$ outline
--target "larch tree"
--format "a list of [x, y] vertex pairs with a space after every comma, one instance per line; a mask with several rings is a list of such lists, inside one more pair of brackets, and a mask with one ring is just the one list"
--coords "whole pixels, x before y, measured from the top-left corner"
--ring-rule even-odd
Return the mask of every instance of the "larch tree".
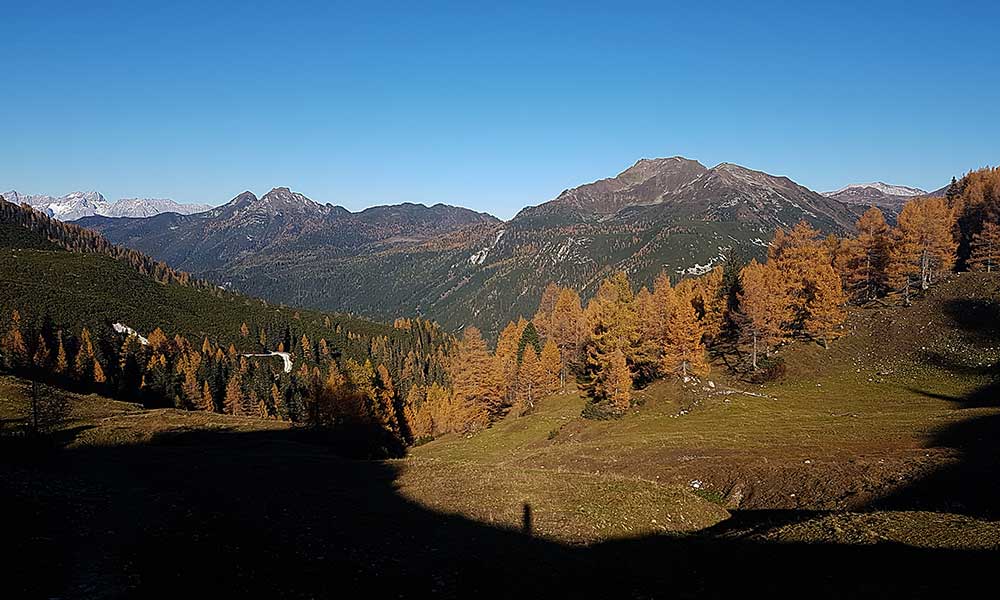
[[246, 338], [249, 336], [250, 331], [248, 326], [246, 322], [241, 323], [240, 332], [241, 337]]
[[69, 363], [67, 354], [63, 340], [62, 330], [57, 333], [57, 350], [55, 363], [53, 368], [57, 376], [66, 376], [69, 372]]
[[944, 272], [950, 270], [955, 264], [957, 245], [953, 237], [954, 215], [943, 198], [928, 198], [908, 201], [897, 218], [897, 251], [891, 255], [894, 260], [909, 263], [910, 269], [918, 274], [920, 287], [925, 290]]
[[857, 237], [842, 241], [843, 253], [835, 259], [835, 263], [842, 274], [845, 286], [854, 300], [861, 301], [870, 301], [884, 294], [888, 287], [888, 273], [889, 251], [891, 239], [890, 230], [881, 211], [875, 206], [865, 212], [856, 223], [858, 232]]
[[544, 289], [540, 299], [539, 306], [532, 320], [539, 334], [544, 337], [550, 337], [552, 334], [552, 318], [559, 295], [561, 291], [560, 287], [554, 283], [549, 283]]
[[516, 322], [511, 322], [501, 331], [496, 346], [495, 357], [503, 382], [507, 389], [507, 396], [508, 402], [513, 402], [514, 390], [518, 368], [519, 344], [527, 322], [523, 318]]
[[618, 349], [603, 358], [607, 363], [601, 370], [607, 374], [599, 380], [598, 389], [599, 396], [607, 400], [613, 413], [621, 416], [631, 407], [632, 377], [624, 352]]
[[534, 347], [530, 344], [525, 347], [518, 373], [517, 388], [517, 414], [523, 414], [534, 409], [536, 401], [546, 393], [546, 375]]
[[2, 351], [4, 364], [8, 369], [17, 369], [25, 367], [30, 364], [29, 357], [29, 352], [21, 330], [21, 318], [18, 310], [12, 311], [10, 327], [4, 336], [0, 347], [0, 351]]
[[78, 380], [82, 382], [87, 383], [94, 381], [94, 368], [96, 361], [94, 348], [90, 333], [88, 328], [84, 327], [81, 332], [78, 348], [74, 362], [74, 373]]
[[504, 415], [510, 406], [506, 401], [505, 386], [495, 357], [489, 353], [486, 344], [477, 328], [467, 327], [458, 345], [454, 356], [449, 365], [449, 378], [451, 382], [455, 399], [462, 407], [465, 420], [463, 430], [476, 430], [485, 428], [495, 419]]
[[546, 394], [552, 394], [562, 389], [562, 381], [561, 377], [562, 367], [562, 362], [559, 349], [556, 343], [550, 338], [544, 343], [540, 357], [540, 362], [544, 377]]
[[610, 278], [603, 281], [596, 296], [588, 303], [587, 312], [589, 339], [587, 346], [586, 367], [591, 394], [598, 399], [609, 399], [608, 390], [617, 385], [612, 379], [618, 375], [610, 370], [616, 364], [612, 359], [613, 354], [620, 351], [626, 360], [637, 351], [640, 339], [638, 317], [635, 311], [634, 298], [627, 278], [624, 273], [617, 273]]
[[813, 338], [822, 341], [825, 348], [829, 347], [829, 339], [836, 337], [835, 333], [846, 317], [846, 312], [843, 307], [847, 300], [843, 290], [841, 281], [832, 267], [828, 264], [818, 264], [807, 282], [807, 306], [808, 310], [803, 325], [804, 331]]
[[974, 234], [971, 239], [971, 252], [968, 262], [969, 269], [977, 271], [994, 272], [1000, 267], [1000, 225], [994, 222], [986, 222], [979, 233]]
[[580, 296], [573, 290], [564, 287], [559, 294], [552, 314], [550, 339], [554, 341], [558, 348], [561, 360], [560, 383], [564, 390], [570, 368], [579, 361], [586, 334], [586, 321], [580, 301]]
[[767, 354], [772, 347], [786, 338], [785, 327], [795, 317], [788, 296], [788, 288], [781, 275], [772, 263], [760, 264], [754, 259], [740, 271], [740, 282], [742, 290], [739, 296], [740, 312], [746, 323], [744, 329], [748, 332], [752, 347], [752, 366], [756, 370], [760, 346]]
[[202, 388], [202, 399], [200, 404], [200, 408], [205, 411], [211, 412], [215, 412], [215, 405], [211, 390], [207, 381], [204, 381]]
[[243, 396], [240, 372], [236, 371], [230, 377], [226, 386], [224, 400], [224, 412], [231, 415], [238, 415], [242, 414], [242, 409], [241, 405]]
[[705, 347], [702, 340], [704, 332], [704, 327], [697, 317], [694, 307], [688, 302], [681, 302], [675, 309], [669, 319], [667, 327], [667, 336], [662, 348], [661, 369], [664, 373], [678, 374], [685, 378], [690, 375], [699, 376], [708, 375], [709, 365]]

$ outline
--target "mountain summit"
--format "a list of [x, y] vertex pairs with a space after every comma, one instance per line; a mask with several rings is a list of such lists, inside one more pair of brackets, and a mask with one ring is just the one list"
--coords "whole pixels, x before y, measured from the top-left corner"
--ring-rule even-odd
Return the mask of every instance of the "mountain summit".
[[865, 206], [877, 206], [893, 213], [899, 212], [903, 204], [913, 197], [927, 195], [926, 191], [913, 187], [889, 184], [882, 182], [873, 182], [869, 183], [852, 184], [831, 192], [826, 192], [822, 195], [850, 205]]
[[210, 205], [200, 204], [182, 204], [169, 199], [145, 199], [135, 198], [121, 199], [114, 202], [107, 201], [104, 196], [95, 191], [83, 192], [75, 192], [59, 197], [38, 194], [28, 195], [12, 190], [2, 194], [5, 199], [16, 204], [27, 204], [53, 218], [63, 221], [72, 221], [85, 217], [98, 215], [109, 217], [147, 217], [168, 212], [183, 214], [190, 214], [210, 209]]
[[676, 157], [641, 159], [617, 175], [565, 190], [552, 200], [523, 210], [506, 224], [489, 215], [454, 206], [411, 204], [378, 206], [354, 213], [330, 204], [320, 204], [288, 188], [276, 187], [260, 198], [247, 191], [209, 212], [187, 216], [168, 213], [144, 219], [85, 218], [79, 224], [100, 230], [113, 241], [128, 245], [194, 274], [270, 300], [387, 318], [403, 315], [426, 315], [455, 330], [472, 323], [490, 334], [512, 318], [531, 315], [545, 286], [552, 281], [591, 293], [609, 271], [624, 270], [639, 284], [648, 284], [664, 269], [675, 278], [702, 273], [723, 262], [733, 252], [760, 257], [773, 230], [805, 220], [822, 231], [842, 233], [852, 229], [857, 216], [852, 208], [781, 177], [726, 162], [709, 169], [697, 161]]

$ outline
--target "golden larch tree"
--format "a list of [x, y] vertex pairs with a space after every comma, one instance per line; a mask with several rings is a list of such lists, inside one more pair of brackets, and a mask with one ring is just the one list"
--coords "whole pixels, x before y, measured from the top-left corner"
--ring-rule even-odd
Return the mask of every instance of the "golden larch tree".
[[881, 211], [875, 206], [865, 212], [856, 223], [858, 233], [856, 237], [844, 240], [841, 245], [842, 252], [835, 257], [835, 264], [852, 299], [859, 301], [869, 301], [884, 294], [888, 287], [888, 274], [889, 252], [891, 239], [890, 230]]
[[560, 383], [564, 390], [570, 368], [579, 361], [586, 335], [586, 321], [579, 296], [574, 290], [567, 288], [562, 288], [555, 304], [551, 321], [551, 333], [548, 337], [554, 341], [558, 348], [561, 360]]
[[666, 373], [678, 374], [685, 378], [690, 375], [699, 376], [707, 375], [710, 369], [705, 347], [703, 343], [704, 327], [698, 319], [693, 306], [688, 302], [683, 302], [678, 304], [670, 317], [668, 322], [666, 339], [662, 347], [661, 370]]
[[741, 270], [739, 278], [742, 290], [739, 296], [740, 311], [745, 321], [744, 329], [748, 332], [752, 346], [752, 365], [756, 370], [759, 351], [759, 347], [763, 347], [765, 353], [769, 352], [770, 348], [784, 340], [786, 336], [785, 327], [794, 317], [788, 295], [788, 288], [781, 275], [771, 263], [761, 264], [752, 259], [749, 264]]
[[807, 314], [805, 318], [803, 327], [805, 332], [813, 338], [821, 341], [827, 349], [829, 340], [836, 336], [836, 332], [846, 317], [846, 312], [844, 308], [847, 298], [843, 291], [841, 280], [829, 264], [819, 264], [809, 278], [808, 284]]
[[552, 339], [548, 339], [543, 346], [540, 356], [540, 364], [544, 374], [545, 388], [545, 394], [552, 394], [562, 389], [562, 362], [559, 349], [557, 345]]
[[968, 264], [970, 270], [983, 271], [990, 273], [996, 271], [1000, 265], [1000, 225], [993, 222], [986, 222], [979, 233], [973, 235], [971, 241], [971, 252]]
[[892, 257], [896, 260], [910, 263], [911, 269], [917, 272], [921, 289], [927, 289], [940, 275], [953, 268], [956, 257], [957, 244], [954, 238], [954, 214], [943, 198], [914, 199], [906, 203], [897, 220], [898, 250]]

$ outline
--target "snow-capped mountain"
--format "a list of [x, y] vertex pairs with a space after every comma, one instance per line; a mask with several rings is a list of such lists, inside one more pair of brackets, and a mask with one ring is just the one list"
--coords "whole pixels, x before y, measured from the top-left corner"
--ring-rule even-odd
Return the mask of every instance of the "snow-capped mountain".
[[105, 213], [98, 212], [97, 215], [112, 217], [148, 217], [167, 212], [182, 214], [192, 214], [212, 209], [211, 205], [205, 204], [183, 204], [170, 199], [127, 198], [119, 200], [110, 205]]
[[873, 182], [869, 183], [851, 184], [835, 191], [822, 193], [826, 197], [835, 199], [846, 204], [869, 206], [876, 206], [897, 211], [911, 198], [928, 194], [924, 190], [913, 187], [889, 184], [882, 182]]
[[191, 214], [208, 210], [212, 207], [205, 204], [182, 204], [169, 199], [121, 199], [110, 203], [97, 191], [75, 192], [59, 197], [39, 194], [29, 195], [12, 190], [1, 194], [7, 201], [19, 204], [27, 204], [51, 217], [64, 221], [71, 221], [94, 215], [113, 217], [148, 217], [167, 212], [175, 212], [181, 214]]

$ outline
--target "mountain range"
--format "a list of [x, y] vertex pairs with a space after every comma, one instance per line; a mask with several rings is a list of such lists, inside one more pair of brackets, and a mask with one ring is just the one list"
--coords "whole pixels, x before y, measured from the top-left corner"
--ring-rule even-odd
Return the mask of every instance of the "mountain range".
[[105, 199], [103, 195], [95, 191], [85, 192], [74, 192], [58, 197], [38, 194], [28, 195], [12, 190], [2, 194], [7, 201], [19, 204], [27, 204], [43, 212], [48, 216], [64, 221], [71, 221], [85, 217], [97, 215], [109, 217], [148, 217], [167, 212], [190, 214], [211, 209], [209, 204], [184, 204], [168, 199], [128, 198], [111, 202]]
[[[246, 191], [220, 207], [190, 215], [167, 213], [145, 218], [84, 217], [77, 223], [104, 233], [110, 240], [145, 252], [178, 268], [242, 292], [289, 304], [357, 313], [376, 318], [417, 315], [433, 318], [452, 330], [473, 324], [492, 335], [517, 315], [529, 316], [550, 281], [582, 290], [585, 297], [593, 293], [602, 279], [615, 270], [625, 270], [636, 284], [648, 284], [664, 269], [675, 278], [704, 273], [731, 255], [762, 256], [773, 231], [804, 219], [823, 232], [848, 233], [866, 204], [846, 188], [830, 195], [819, 194], [788, 179], [726, 162], [709, 168], [694, 160], [674, 157], [640, 160], [618, 175], [566, 190], [552, 200], [521, 210], [510, 222], [467, 209], [443, 205], [406, 204], [374, 207], [355, 213], [338, 206], [319, 203], [281, 186], [260, 197]], [[920, 189], [887, 187], [880, 191], [890, 197]]]
[[[906, 202], [914, 198], [930, 195], [927, 191], [917, 188], [905, 186], [888, 184], [881, 182], [871, 182], [873, 183], [852, 184], [835, 191], [825, 192], [823, 195], [849, 205], [867, 207], [876, 206], [893, 214], [898, 213]], [[935, 195], [943, 195], [943, 189], [933, 193]]]

